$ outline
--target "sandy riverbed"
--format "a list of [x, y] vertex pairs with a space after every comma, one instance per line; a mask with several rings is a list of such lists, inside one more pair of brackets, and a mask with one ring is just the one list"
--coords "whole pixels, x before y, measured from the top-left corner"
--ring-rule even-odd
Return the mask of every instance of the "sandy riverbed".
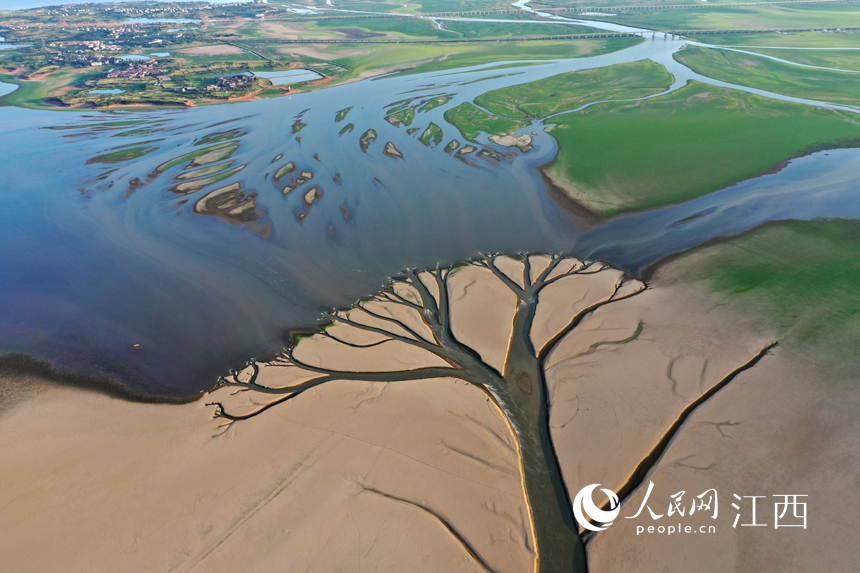
[[[134, 404], [75, 389], [35, 386], [0, 414], [0, 531], [0, 560], [17, 571], [236, 571], [253, 565], [253, 571], [350, 570], [483, 571], [438, 516], [454, 527], [495, 570], [532, 571], [534, 556], [515, 443], [499, 411], [480, 390], [452, 378], [393, 383], [330, 382], [223, 432], [204, 400], [183, 406]], [[658, 280], [650, 290], [595, 312], [549, 356], [547, 380], [552, 399], [551, 426], [564, 477], [572, 494], [591, 482], [617, 488], [683, 407], [770, 340], [765, 329], [755, 329], [725, 308], [720, 299], [684, 284], [664, 285]], [[718, 487], [721, 492], [809, 493], [817, 496], [819, 517], [838, 513], [839, 498], [853, 483], [860, 446], [852, 433], [851, 401], [825, 394], [777, 352], [704, 405], [683, 429], [654, 474], [662, 493]], [[751, 563], [804, 563], [815, 556], [811, 543], [840, 544], [857, 528], [856, 517], [842, 515], [843, 537], [805, 530], [798, 550], [782, 551], [796, 536], [743, 535], [730, 529], [711, 541], [694, 543], [679, 537], [641, 541], [623, 518], [588, 546], [593, 571], [669, 571], [673, 562], [698, 571], [746, 571]], [[492, 365], [500, 368], [513, 315], [511, 292], [485, 269], [466, 267], [451, 278], [453, 330]], [[579, 309], [608, 295], [623, 274], [611, 269], [589, 277], [562, 279], [544, 292], [532, 335], [538, 346]], [[364, 350], [350, 348], [329, 359], [333, 341], [317, 338], [302, 341], [296, 354], [309, 363], [355, 369], [406, 369], [443, 363], [432, 355], [395, 341]], [[262, 366], [259, 382], [274, 385], [293, 384], [308, 377], [277, 366]], [[336, 326], [328, 332], [357, 344], [373, 343], [375, 335]], [[416, 311], [392, 310], [390, 315], [426, 336]], [[246, 393], [229, 399], [224, 388], [215, 396], [247, 410], [257, 398]], [[519, 264], [505, 260], [498, 266], [515, 281], [522, 280]], [[836, 474], [822, 474], [815, 464], [836, 468]], [[834, 571], [844, 564], [831, 555]]]

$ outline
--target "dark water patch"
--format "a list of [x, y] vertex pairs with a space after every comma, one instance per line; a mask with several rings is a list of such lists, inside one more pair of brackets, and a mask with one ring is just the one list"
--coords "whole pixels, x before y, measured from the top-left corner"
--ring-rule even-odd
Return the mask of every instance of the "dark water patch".
[[[115, 398], [142, 403], [184, 404], [196, 401], [202, 394], [187, 396], [170, 396], [147, 393], [139, 388], [132, 387], [118, 380], [99, 374], [88, 374], [66, 368], [58, 368], [49, 362], [37, 359], [22, 353], [0, 354], [0, 385], [3, 390], [0, 395], [6, 394], [10, 401], [23, 392], [29, 392], [40, 382], [46, 382], [57, 385], [99, 392]], [[0, 406], [4, 405], [0, 399]]]
[[705, 243], [741, 233], [770, 221], [794, 219], [805, 220], [823, 218], [860, 218], [860, 196], [856, 193], [860, 180], [860, 149], [851, 148], [816, 152], [790, 161], [777, 172], [744, 181], [691, 201], [654, 210], [615, 218], [583, 237], [575, 249], [581, 256], [609, 260], [638, 274], [643, 273], [652, 265], [668, 256]]

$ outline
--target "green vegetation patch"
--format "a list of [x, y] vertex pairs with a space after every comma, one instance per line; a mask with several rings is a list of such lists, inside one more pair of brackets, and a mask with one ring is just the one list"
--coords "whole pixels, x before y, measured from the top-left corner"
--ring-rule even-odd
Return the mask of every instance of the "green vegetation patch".
[[608, 67], [561, 74], [533, 82], [503, 88], [483, 94], [475, 99], [476, 103], [495, 114], [510, 117], [544, 117], [563, 111], [574, 109], [591, 101], [625, 99], [631, 99], [658, 93], [672, 85], [673, 78], [662, 65], [649, 60], [619, 64]]
[[316, 26], [323, 29], [333, 29], [341, 32], [346, 36], [356, 39], [361, 39], [386, 35], [392, 35], [405, 38], [455, 38], [458, 34], [438, 29], [430, 20], [421, 19], [410, 17], [383, 17], [381, 18], [340, 18], [328, 20], [320, 20], [316, 22]]
[[743, 7], [739, 6], [698, 9], [621, 11], [610, 20], [614, 23], [640, 26], [650, 29], [666, 30], [757, 29], [831, 27], [836, 28], [860, 25], [860, 7], [853, 3], [813, 3], [806, 5], [778, 6], [755, 6]]
[[139, 146], [120, 150], [110, 153], [97, 156], [88, 160], [86, 164], [92, 164], [96, 163], [109, 164], [118, 163], [138, 158], [160, 149], [157, 147], [141, 147]]
[[[814, 221], [786, 221], [770, 223], [734, 237], [714, 241], [658, 264], [656, 270], [657, 277], [664, 280], [705, 281], [711, 289], [725, 293], [732, 302], [751, 307], [766, 317], [770, 327], [790, 342], [810, 342], [813, 346], [806, 351], [816, 360], [815, 345], [825, 345], [832, 367], [848, 359], [855, 365], [858, 357], [856, 351], [860, 333], [860, 220], [818, 220]], [[834, 363], [833, 353], [839, 355]]]
[[529, 125], [530, 121], [497, 117], [482, 110], [470, 103], [464, 103], [456, 107], [446, 111], [444, 115], [445, 120], [452, 124], [460, 131], [464, 138], [470, 141], [475, 141], [480, 132], [497, 135], [506, 135]]
[[539, 60], [593, 56], [612, 52], [626, 48], [641, 42], [641, 38], [625, 38], [508, 42], [484, 42], [452, 44], [368, 44], [357, 50], [352, 46], [333, 45], [320, 50], [330, 55], [330, 60], [351, 70], [343, 79], [355, 77], [370, 71], [379, 73], [403, 70], [403, 75], [458, 68], [482, 64], [515, 60]]
[[745, 33], [741, 34], [691, 35], [690, 38], [709, 44], [732, 46], [776, 46], [814, 48], [860, 47], [860, 35], [854, 31], [837, 32], [832, 30], [826, 31], [813, 31], [787, 34], [783, 33], [769, 33], [755, 34]]
[[274, 181], [277, 182], [285, 176], [291, 173], [296, 170], [296, 166], [294, 162], [289, 162], [284, 165], [278, 169], [273, 178]]
[[860, 74], [803, 68], [747, 54], [727, 50], [703, 48], [689, 46], [674, 55], [674, 58], [702, 75], [724, 81], [770, 91], [790, 96], [853, 105], [860, 103]]
[[397, 126], [401, 125], [410, 126], [415, 116], [415, 107], [408, 107], [389, 114], [384, 118], [391, 124]]
[[459, 148], [460, 147], [460, 143], [457, 139], [453, 139], [445, 146], [444, 151], [446, 153], [450, 153]]
[[341, 110], [336, 113], [335, 120], [336, 122], [340, 122], [347, 117], [348, 114], [352, 107], [348, 107], [346, 108]]
[[203, 177], [212, 174], [228, 168], [232, 165], [233, 161], [224, 162], [205, 167], [184, 172], [179, 174], [175, 179], [182, 181], [199, 177]]
[[369, 129], [361, 135], [359, 142], [361, 151], [366, 153], [370, 145], [377, 140], [377, 132], [373, 129]]
[[552, 134], [559, 142], [559, 152], [547, 173], [575, 199], [608, 216], [623, 212], [636, 211], [688, 200], [769, 171], [782, 162], [817, 149], [836, 146], [860, 146], [860, 122], [852, 114], [773, 100], [751, 94], [691, 82], [688, 86], [667, 95], [635, 103], [614, 102], [595, 105], [581, 112], [557, 116]]
[[452, 96], [444, 95], [432, 98], [419, 107], [417, 111], [420, 113], [427, 112], [431, 110], [446, 104], [451, 98]]
[[247, 135], [248, 132], [237, 128], [235, 128], [230, 130], [211, 133], [204, 136], [194, 145], [204, 145], [223, 142]]
[[[450, 20], [441, 22], [444, 28], [467, 38], [524, 37], [557, 35], [588, 34], [596, 32], [593, 28], [572, 24], [560, 24], [551, 23], [543, 24], [512, 20], [508, 22], [483, 22]], [[506, 19], [507, 15], [500, 18]]]
[[231, 176], [245, 168], [245, 165], [240, 165], [232, 169], [213, 176], [196, 179], [192, 181], [186, 181], [177, 185], [170, 189], [172, 192], [182, 194], [187, 194], [195, 192], [211, 184], [227, 178]]
[[164, 163], [156, 168], [155, 172], [160, 173], [178, 165], [192, 161], [194, 166], [198, 166], [223, 160], [230, 156], [239, 147], [238, 143], [227, 143], [209, 147], [188, 153]]
[[819, 49], [815, 50], [747, 48], [752, 52], [759, 53], [782, 59], [800, 64], [833, 68], [845, 70], [860, 71], [860, 45], [858, 51], [848, 50], [831, 50]]
[[425, 146], [435, 146], [440, 144], [443, 139], [443, 131], [439, 126], [432, 122], [431, 122], [420, 137], [419, 139]]

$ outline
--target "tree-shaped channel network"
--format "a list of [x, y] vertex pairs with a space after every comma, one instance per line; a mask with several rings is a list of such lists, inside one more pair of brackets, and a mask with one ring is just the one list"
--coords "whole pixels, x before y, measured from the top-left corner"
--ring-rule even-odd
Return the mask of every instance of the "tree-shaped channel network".
[[[443, 378], [462, 380], [481, 389], [503, 414], [517, 443], [523, 485], [529, 511], [536, 553], [536, 572], [586, 571], [585, 545], [571, 508], [570, 496], [562, 476], [549, 425], [550, 403], [545, 375], [547, 360], [562, 340], [571, 335], [599, 309], [639, 295], [648, 288], [645, 283], [606, 263], [583, 261], [565, 255], [542, 255], [486, 256], [461, 265], [424, 271], [412, 269], [392, 279], [382, 291], [347, 308], [326, 313], [326, 321], [316, 332], [296, 335], [291, 346], [270, 365], [288, 369], [287, 384], [277, 387], [257, 383], [260, 367], [252, 360], [245, 374], [222, 378], [214, 390], [234, 386], [233, 395], [249, 392], [254, 398], [241, 403], [212, 402], [216, 417], [225, 419], [228, 427], [237, 421], [249, 419], [335, 379], [383, 383]], [[635, 469], [617, 495], [623, 502], [638, 486], [685, 420], [697, 407], [742, 372], [758, 362], [775, 343], [764, 348], [688, 404]], [[445, 517], [422, 505], [447, 529], [479, 566], [488, 571], [496, 571]], [[589, 353], [602, 345], [625, 343], [640, 336], [642, 324], [623, 338], [592, 343]], [[474, 329], [475, 321], [510, 324], [509, 329]], [[416, 502], [374, 490], [378, 494], [419, 506]], [[474, 304], [478, 291], [484, 304]], [[568, 305], [552, 304], [567, 299]]]

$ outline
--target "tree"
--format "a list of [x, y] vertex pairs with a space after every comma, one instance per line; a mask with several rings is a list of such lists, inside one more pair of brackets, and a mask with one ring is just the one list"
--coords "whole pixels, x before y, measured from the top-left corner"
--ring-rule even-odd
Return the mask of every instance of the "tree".
[[[392, 279], [382, 291], [345, 309], [330, 311], [317, 332], [295, 336], [292, 344], [273, 363], [293, 370], [295, 381], [281, 388], [258, 384], [259, 366], [252, 360], [248, 379], [243, 380], [233, 371], [230, 378], [221, 378], [216, 388], [231, 387], [275, 398], [246, 413], [229, 412], [222, 402], [213, 402], [216, 417], [227, 419], [227, 426], [239, 420], [246, 420], [318, 386], [338, 379], [388, 383], [444, 377], [462, 380], [482, 390], [503, 413], [517, 441], [526, 498], [530, 511], [537, 556], [536, 570], [543, 572], [586, 572], [585, 548], [571, 508], [570, 496], [562, 476], [549, 425], [550, 405], [545, 377], [545, 365], [552, 352], [589, 317], [603, 307], [636, 296], [648, 288], [646, 284], [605, 263], [583, 261], [557, 254], [509, 256], [491, 255], [456, 266], [425, 271], [411, 269]], [[495, 364], [457, 334], [457, 307], [451, 296], [452, 280], [463, 271], [503, 285], [511, 295], [508, 300], [514, 304], [511, 330], [502, 362]], [[351, 352], [408, 350], [430, 357], [426, 364], [407, 369], [341, 369], [314, 364], [326, 360], [303, 358], [301, 341], [308, 338]], [[543, 292], [569, 292], [575, 281], [587, 281], [587, 288], [561, 326], [538, 337], [533, 328]], [[679, 427], [692, 411], [742, 371], [754, 365], [773, 344], [703, 393], [682, 412], [645, 459], [653, 466]], [[648, 467], [640, 464], [618, 494], [622, 502], [644, 480]], [[474, 559], [487, 570], [492, 570], [465, 540], [458, 538]], [[629, 342], [641, 332], [641, 325], [630, 337], [614, 342]]]

